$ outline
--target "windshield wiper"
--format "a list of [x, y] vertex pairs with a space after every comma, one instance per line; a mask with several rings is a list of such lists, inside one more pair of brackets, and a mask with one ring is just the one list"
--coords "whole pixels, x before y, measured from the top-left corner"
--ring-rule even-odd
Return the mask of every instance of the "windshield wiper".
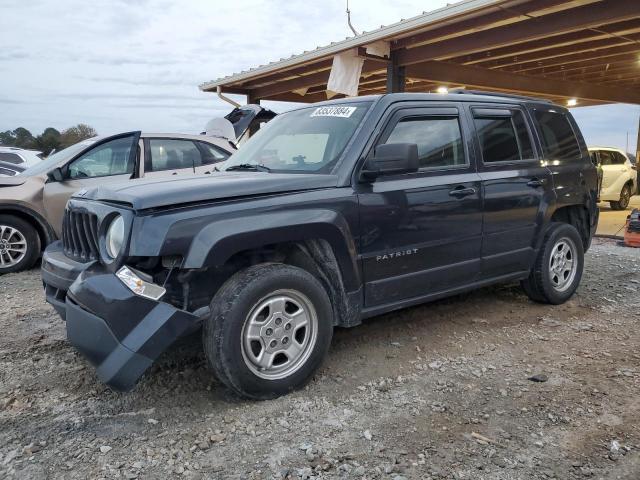
[[272, 170], [264, 165], [252, 164], [240, 164], [234, 165], [229, 167], [224, 170], [226, 171], [254, 171], [269, 172]]

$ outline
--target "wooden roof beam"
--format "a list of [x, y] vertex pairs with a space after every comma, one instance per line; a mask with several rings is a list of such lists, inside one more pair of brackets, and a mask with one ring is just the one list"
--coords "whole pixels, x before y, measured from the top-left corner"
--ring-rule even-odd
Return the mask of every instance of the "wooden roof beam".
[[567, 54], [544, 61], [527, 62], [509, 67], [501, 68], [501, 70], [519, 73], [537, 69], [563, 65], [567, 66], [571, 64], [585, 61], [603, 59], [629, 53], [640, 53], [640, 42], [621, 46], [571, 54]]
[[604, 84], [624, 82], [629, 82], [631, 83], [640, 77], [636, 74], [632, 73], [625, 73], [627, 74], [613, 75], [598, 81], [598, 84]]
[[[314, 103], [328, 100], [325, 90], [320, 92], [310, 93], [303, 96], [298, 94], [289, 92], [278, 95], [268, 99], [270, 101], [282, 101], [300, 103]], [[331, 98], [335, 99], [340, 98], [344, 98], [344, 95], [337, 95]]]
[[[534, 76], [545, 75], [554, 75], [566, 72], [573, 72], [578, 71], [585, 67], [600, 66], [606, 68], [607, 65], [612, 66], [617, 66], [625, 64], [630, 65], [637, 62], [638, 54], [631, 53], [609, 57], [584, 60], [577, 62], [560, 65], [545, 67], [530, 70], [526, 71], [526, 75]], [[509, 72], [512, 73], [521, 73], [519, 72]], [[494, 71], [501, 71], [499, 70], [491, 70]]]
[[559, 78], [567, 80], [598, 83], [598, 80], [605, 80], [612, 77], [636, 76], [640, 76], [640, 66], [634, 65], [620, 64], [619, 66], [611, 68], [607, 70], [603, 68], [597, 71], [592, 71], [588, 72], [580, 71], [573, 72], [569, 75], [565, 74]]
[[229, 86], [240, 88], [254, 88], [276, 82], [301, 76], [319, 71], [330, 69], [332, 64], [332, 56], [312, 62], [303, 63], [273, 73], [248, 80], [228, 83]]
[[638, 19], [638, 6], [635, 1], [623, 0], [604, 0], [597, 3], [572, 9], [570, 14], [563, 12], [547, 15], [539, 19], [529, 19], [517, 28], [509, 25], [475, 33], [440, 42], [397, 51], [399, 65], [410, 65], [429, 59], [440, 60], [508, 45], [537, 39], [552, 35], [577, 31], [613, 22], [617, 22], [629, 19]]
[[636, 44], [640, 47], [640, 32], [628, 38], [623, 38], [609, 37], [605, 39], [568, 45], [560, 47], [552, 47], [544, 50], [522, 55], [516, 55], [506, 58], [475, 63], [475, 65], [485, 68], [505, 68], [521, 66], [532, 62], [553, 61], [557, 59], [566, 59], [568, 56], [606, 50], [617, 47], [622, 47]]
[[606, 63], [599, 63], [586, 67], [582, 67], [569, 72], [560, 71], [559, 74], [563, 75], [563, 78], [571, 79], [573, 77], [583, 75], [588, 76], [601, 74], [605, 74], [622, 70], [632, 70], [640, 73], [640, 64], [636, 64], [622, 61], [624, 62], [609, 64], [608, 69]]
[[406, 76], [414, 78], [420, 78], [427, 81], [438, 82], [450, 82], [483, 89], [490, 88], [505, 91], [523, 92], [536, 96], [553, 95], [568, 98], [577, 98], [596, 101], [640, 104], [640, 90], [618, 89], [612, 90], [608, 88], [584, 83], [528, 76], [513, 73], [435, 61], [428, 61], [420, 64], [414, 64], [406, 67]]
[[600, 26], [597, 30], [593, 29], [586, 29], [578, 31], [548, 36], [538, 39], [516, 44], [452, 58], [451, 62], [471, 65], [511, 58], [537, 52], [553, 53], [555, 49], [567, 46], [578, 45], [582, 43], [607, 39], [626, 38], [640, 31], [640, 19], [633, 19], [604, 26]]
[[[401, 38], [393, 43], [393, 49], [410, 48], [456, 38], [464, 35], [478, 32], [501, 26], [510, 25], [517, 22], [527, 21], [531, 16], [535, 16], [538, 12], [542, 14], [550, 9], [554, 10], [575, 7], [575, 2], [571, 2], [556, 0], [537, 0], [527, 2], [523, 5], [511, 6], [501, 6], [493, 11], [484, 14], [478, 17], [474, 17]], [[588, 0], [591, 2], [600, 0]]]
[[[252, 89], [252, 94], [257, 98], [267, 98], [301, 89], [322, 85], [327, 83], [330, 74], [330, 70], [299, 77]], [[370, 75], [381, 72], [386, 72], [386, 67], [379, 62], [373, 61], [365, 61], [362, 71], [363, 76]]]

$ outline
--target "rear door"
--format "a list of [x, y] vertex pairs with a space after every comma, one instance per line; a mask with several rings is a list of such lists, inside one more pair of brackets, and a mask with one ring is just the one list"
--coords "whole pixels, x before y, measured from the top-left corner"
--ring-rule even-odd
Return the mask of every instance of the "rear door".
[[447, 104], [440, 106], [399, 109], [390, 116], [381, 136], [373, 146], [386, 143], [417, 143], [420, 160], [420, 171], [410, 174], [382, 176], [371, 182], [357, 184], [361, 230], [360, 244], [365, 286], [365, 307], [375, 307], [448, 291], [474, 282], [479, 275], [482, 219], [481, 184], [466, 140], [469, 136], [467, 121], [459, 104]]
[[[596, 204], [598, 183], [596, 167], [592, 164], [590, 156], [583, 138], [578, 127], [570, 113], [564, 108], [549, 104], [536, 104], [529, 107], [543, 155], [542, 159], [552, 173], [553, 187], [556, 193], [555, 203], [547, 213], [550, 217], [556, 209], [568, 205], [584, 205], [591, 212], [595, 212]], [[592, 224], [590, 228], [594, 229], [598, 214], [591, 216]], [[601, 195], [604, 199], [604, 187]]]
[[553, 191], [550, 172], [540, 159], [533, 139], [527, 112], [519, 106], [511, 104], [472, 105], [469, 109], [475, 130], [475, 139], [480, 158], [479, 174], [482, 181], [484, 200], [484, 228], [482, 250], [482, 279], [497, 278], [526, 271], [530, 268], [534, 253], [534, 240], [544, 221], [543, 214], [553, 197]]
[[605, 199], [612, 200], [618, 200], [624, 184], [632, 177], [630, 173], [631, 169], [627, 162], [627, 158], [618, 152], [611, 150], [600, 150], [599, 155], [603, 173], [603, 180], [602, 185], [603, 189], [607, 194]]
[[93, 145], [90, 149], [79, 155], [62, 167], [64, 180], [58, 182], [50, 180], [46, 183], [43, 192], [43, 202], [48, 221], [60, 237], [63, 214], [68, 198], [78, 190], [100, 186], [107, 182], [127, 181], [138, 176], [139, 172], [139, 150], [138, 143], [141, 132], [132, 132], [107, 138]]

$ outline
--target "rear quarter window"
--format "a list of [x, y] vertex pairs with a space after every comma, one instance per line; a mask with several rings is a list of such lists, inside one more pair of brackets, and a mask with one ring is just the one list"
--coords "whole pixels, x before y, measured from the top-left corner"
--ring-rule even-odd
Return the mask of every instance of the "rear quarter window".
[[545, 155], [548, 159], [569, 160], [577, 159], [581, 157], [581, 149], [573, 129], [566, 114], [561, 112], [550, 110], [534, 110], [533, 114], [538, 130], [540, 134], [540, 138]]
[[0, 153], [0, 161], [2, 161], [13, 164], [19, 165], [23, 163], [24, 162], [22, 158], [18, 155], [13, 153], [1, 152]]

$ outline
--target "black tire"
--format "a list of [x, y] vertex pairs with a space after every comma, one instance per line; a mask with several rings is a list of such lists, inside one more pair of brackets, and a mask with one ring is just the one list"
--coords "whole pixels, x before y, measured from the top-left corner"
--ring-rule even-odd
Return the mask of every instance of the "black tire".
[[[524, 290], [531, 300], [539, 303], [560, 304], [568, 300], [575, 292], [580, 282], [584, 266], [584, 252], [582, 240], [577, 230], [571, 225], [564, 223], [552, 223], [547, 231], [542, 245], [535, 260], [534, 265], [528, 278], [521, 283]], [[557, 249], [562, 241], [570, 247], [571, 259], [576, 263], [575, 272], [566, 276], [567, 283], [558, 288], [554, 280], [563, 281], [558, 275], [551, 271], [551, 260], [552, 254], [561, 252]]]
[[[0, 275], [10, 273], [17, 272], [31, 268], [38, 259], [41, 252], [41, 245], [40, 238], [34, 227], [27, 222], [19, 218], [12, 215], [0, 215], [0, 231], [8, 231], [1, 227], [7, 227], [15, 230], [26, 240], [26, 251], [23, 257], [15, 263], [11, 264], [7, 253], [3, 254], [2, 244], [9, 238], [0, 238]], [[18, 237], [12, 236], [12, 241]], [[7, 237], [6, 232], [2, 237]]]
[[[305, 270], [289, 265], [274, 263], [266, 263], [250, 267], [235, 274], [218, 291], [211, 303], [211, 313], [203, 327], [203, 344], [208, 363], [219, 380], [234, 392], [243, 397], [259, 400], [275, 398], [305, 385], [320, 366], [327, 355], [333, 332], [333, 310], [326, 291], [318, 280]], [[295, 371], [283, 378], [263, 378], [252, 370], [251, 361], [247, 359], [243, 342], [245, 325], [255, 313], [263, 300], [283, 291], [300, 293], [309, 301], [316, 314], [315, 341], [307, 349]], [[266, 342], [260, 342], [260, 348], [267, 348]], [[280, 336], [280, 342], [284, 346], [284, 339]], [[276, 316], [269, 311], [269, 318]]]
[[629, 184], [625, 184], [621, 192], [619, 201], [609, 201], [612, 210], [623, 210], [627, 209], [630, 201], [631, 193], [631, 187]]

